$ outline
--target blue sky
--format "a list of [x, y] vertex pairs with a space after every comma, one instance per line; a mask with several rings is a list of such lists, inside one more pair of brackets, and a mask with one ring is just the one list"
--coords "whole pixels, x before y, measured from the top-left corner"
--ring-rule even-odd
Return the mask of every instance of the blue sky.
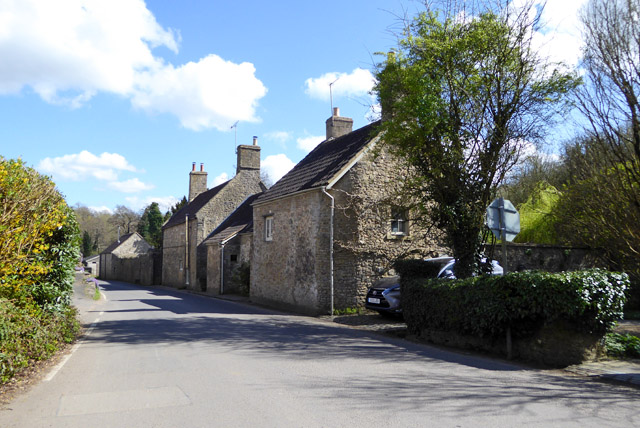
[[[154, 200], [165, 210], [188, 192], [188, 176], [192, 162], [204, 163], [211, 188], [235, 173], [235, 137], [238, 144], [252, 144], [252, 136], [258, 136], [263, 168], [275, 180], [305, 156], [325, 135], [325, 120], [330, 116], [329, 83], [339, 78], [333, 86], [333, 104], [359, 128], [371, 120], [374, 101], [370, 94], [375, 53], [395, 47], [400, 16], [420, 11], [420, 3], [412, 0], [273, 1], [135, 0], [0, 0], [0, 155], [9, 158], [21, 157], [27, 164], [52, 177], [70, 205], [82, 204], [97, 209], [112, 209], [122, 204], [138, 211]], [[551, 58], [575, 65], [580, 51], [575, 15], [584, 0], [549, 0], [544, 14], [550, 30], [535, 37]]]

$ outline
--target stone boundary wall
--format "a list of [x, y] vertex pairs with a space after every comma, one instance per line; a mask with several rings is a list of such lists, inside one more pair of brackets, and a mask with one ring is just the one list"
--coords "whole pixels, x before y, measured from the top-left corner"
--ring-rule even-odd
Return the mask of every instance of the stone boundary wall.
[[112, 273], [108, 279], [122, 281], [130, 283], [148, 286], [158, 284], [157, 279], [154, 275], [155, 264], [162, 258], [154, 252], [134, 257], [122, 258], [112, 255], [111, 261]]
[[[599, 257], [600, 252], [596, 249], [581, 247], [571, 247], [551, 245], [531, 244], [521, 244], [509, 243], [507, 246], [507, 253], [508, 271], [539, 270], [551, 272], [572, 271], [598, 267], [599, 268], [608, 268], [607, 264]], [[485, 246], [485, 254], [499, 261], [502, 266], [505, 266], [501, 245], [497, 244], [493, 249], [493, 256], [491, 256], [491, 246]]]

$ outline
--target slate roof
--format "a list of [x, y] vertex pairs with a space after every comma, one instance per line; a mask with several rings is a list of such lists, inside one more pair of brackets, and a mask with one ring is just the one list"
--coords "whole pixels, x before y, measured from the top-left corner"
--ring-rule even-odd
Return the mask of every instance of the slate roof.
[[334, 176], [345, 166], [373, 139], [375, 130], [380, 122], [375, 122], [338, 138], [326, 140], [320, 144], [283, 177], [260, 197], [256, 200], [256, 204], [268, 201], [293, 193], [327, 185]]
[[231, 181], [227, 181], [198, 195], [194, 200], [188, 203], [178, 211], [163, 225], [163, 229], [184, 223], [187, 214], [192, 220], [202, 208], [226, 186]]
[[111, 253], [118, 247], [128, 239], [136, 232], [132, 232], [134, 233], [131, 233], [120, 236], [119, 240], [114, 241], [114, 242], [107, 247], [101, 254], [109, 254]]
[[210, 234], [206, 241], [211, 242], [220, 242], [238, 233], [253, 232], [253, 209], [251, 204], [264, 193], [257, 193], [249, 197], [216, 228]]

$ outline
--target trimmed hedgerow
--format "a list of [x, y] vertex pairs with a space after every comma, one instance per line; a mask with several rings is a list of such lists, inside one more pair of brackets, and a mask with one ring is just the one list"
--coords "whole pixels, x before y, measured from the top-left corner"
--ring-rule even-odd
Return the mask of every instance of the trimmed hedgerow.
[[546, 324], [561, 320], [570, 323], [577, 330], [596, 333], [606, 332], [621, 318], [629, 281], [627, 274], [610, 272], [597, 269], [574, 272], [552, 273], [533, 271], [514, 273], [503, 276], [491, 276], [475, 277], [462, 280], [432, 279], [423, 277], [412, 261], [406, 270], [401, 262], [397, 267], [401, 275], [403, 313], [409, 329], [414, 334], [424, 329], [455, 332], [460, 334], [484, 337], [502, 337], [509, 326], [514, 337], [529, 337]]

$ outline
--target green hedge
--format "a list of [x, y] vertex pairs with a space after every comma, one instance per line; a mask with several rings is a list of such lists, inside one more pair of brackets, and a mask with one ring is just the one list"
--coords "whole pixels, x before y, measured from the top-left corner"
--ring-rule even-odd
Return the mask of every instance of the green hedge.
[[398, 263], [397, 268], [401, 275], [403, 313], [410, 332], [417, 334], [424, 329], [456, 332], [460, 334], [484, 337], [501, 337], [509, 326], [514, 337], [529, 337], [545, 324], [561, 320], [566, 321], [581, 331], [597, 333], [608, 331], [622, 316], [626, 290], [629, 285], [628, 275], [621, 273], [615, 273], [596, 269], [576, 272], [552, 273], [534, 271], [511, 273], [504, 276], [487, 276], [458, 280], [423, 278], [429, 275], [420, 271], [418, 262]]
[[69, 307], [53, 312], [45, 311], [32, 302], [26, 305], [17, 305], [13, 302], [6, 299], [0, 298], [0, 383], [4, 383], [32, 361], [47, 359], [57, 351], [63, 344], [72, 342], [80, 331], [80, 325], [76, 318], [77, 313], [75, 308]]

